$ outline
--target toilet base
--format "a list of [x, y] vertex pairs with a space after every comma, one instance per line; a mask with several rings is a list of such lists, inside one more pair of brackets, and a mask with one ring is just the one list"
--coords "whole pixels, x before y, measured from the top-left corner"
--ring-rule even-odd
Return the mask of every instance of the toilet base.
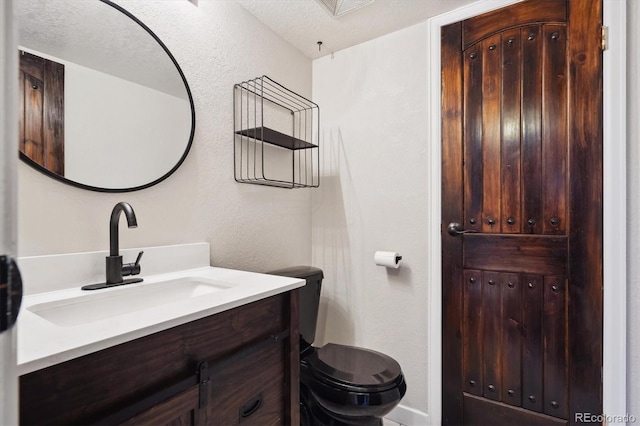
[[313, 399], [305, 388], [301, 385], [300, 404], [300, 426], [383, 426], [381, 418], [368, 417], [348, 418], [337, 418], [334, 413], [330, 413]]

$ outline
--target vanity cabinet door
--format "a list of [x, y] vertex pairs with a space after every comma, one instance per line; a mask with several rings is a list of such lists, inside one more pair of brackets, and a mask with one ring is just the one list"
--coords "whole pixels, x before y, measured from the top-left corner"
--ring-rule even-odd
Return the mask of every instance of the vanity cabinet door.
[[286, 346], [284, 342], [280, 342], [266, 349], [216, 371], [216, 365], [212, 364], [212, 371], [207, 403], [201, 411], [200, 424], [229, 426], [234, 425], [280, 425], [285, 424], [285, 383], [282, 379], [285, 374], [285, 352]]
[[126, 421], [121, 425], [134, 426], [159, 426], [163, 425], [180, 426], [194, 426], [200, 424], [198, 417], [199, 387], [195, 386], [177, 395]]

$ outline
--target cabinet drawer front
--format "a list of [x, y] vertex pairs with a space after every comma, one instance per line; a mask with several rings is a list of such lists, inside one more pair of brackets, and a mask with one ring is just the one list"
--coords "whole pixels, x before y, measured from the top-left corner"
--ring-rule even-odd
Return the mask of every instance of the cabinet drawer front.
[[[209, 394], [209, 399], [205, 411], [204, 423], [211, 425], [275, 425], [284, 423], [285, 397], [285, 386], [282, 380], [285, 366], [285, 344], [281, 342], [228, 366], [212, 375]], [[215, 369], [215, 364], [211, 364], [211, 368]]]
[[171, 425], [189, 426], [197, 424], [197, 413], [199, 390], [198, 385], [168, 400], [163, 402], [121, 424], [131, 426], [150, 426]]

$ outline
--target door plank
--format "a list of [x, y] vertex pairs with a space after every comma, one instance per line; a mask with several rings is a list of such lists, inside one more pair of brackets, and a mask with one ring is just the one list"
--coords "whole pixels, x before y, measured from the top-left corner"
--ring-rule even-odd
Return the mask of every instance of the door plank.
[[482, 119], [482, 155], [481, 159], [482, 175], [482, 187], [481, 191], [482, 209], [482, 231], [487, 232], [499, 232], [500, 228], [501, 206], [501, 103], [501, 38], [498, 34], [483, 41], [478, 47], [482, 49], [482, 99], [481, 103]]
[[46, 168], [60, 176], [64, 176], [64, 82], [65, 70], [64, 65], [52, 61], [44, 60], [44, 100], [43, 123], [44, 157]]
[[41, 128], [43, 120], [42, 114], [44, 92], [42, 91], [44, 75], [44, 59], [24, 51], [20, 51], [20, 59], [19, 63], [20, 73], [20, 94], [19, 141], [19, 151], [24, 154], [38, 164], [44, 167], [44, 145]]
[[501, 160], [501, 198], [502, 202], [501, 229], [502, 233], [519, 233], [522, 225], [520, 204], [521, 196], [521, 152], [520, 148], [521, 138], [521, 92], [520, 88], [521, 80], [521, 33], [519, 29], [504, 31], [501, 42], [502, 48], [502, 101], [501, 110], [502, 116], [501, 127], [502, 137]]
[[521, 366], [522, 358], [522, 286], [519, 274], [514, 274], [506, 273], [501, 275], [503, 307], [504, 312], [503, 317], [503, 352], [502, 364], [503, 372], [502, 395], [502, 401], [510, 405], [521, 406], [522, 402], [522, 380], [521, 378], [522, 370]]
[[464, 261], [464, 268], [473, 269], [516, 272], [550, 275], [566, 275], [567, 238], [558, 236], [540, 236], [500, 234], [467, 234], [463, 237], [464, 241], [463, 253]]
[[481, 271], [473, 270], [464, 270], [464, 306], [463, 327], [464, 385], [464, 391], [478, 395], [483, 395], [483, 364], [482, 360], [483, 348], [483, 327], [484, 319], [482, 286], [482, 275]]
[[30, 75], [25, 75], [23, 90], [25, 101], [24, 134], [24, 153], [35, 162], [44, 167], [44, 144], [42, 131], [43, 119], [43, 98], [44, 94], [43, 87], [43, 82]]
[[483, 349], [482, 359], [483, 363], [483, 397], [499, 401], [502, 400], [502, 309], [501, 281], [500, 274], [496, 272], [483, 272], [482, 279], [483, 341], [482, 345]]
[[483, 83], [482, 73], [483, 69], [483, 52], [482, 43], [475, 46], [464, 54], [464, 170], [464, 191], [465, 225], [472, 229], [482, 229], [482, 224], [483, 154], [483, 111], [482, 99]]
[[569, 174], [569, 236], [571, 242], [569, 252], [569, 267], [571, 271], [568, 296], [571, 304], [569, 312], [570, 368], [570, 413], [581, 412], [602, 413], [602, 385], [601, 381], [603, 308], [602, 304], [603, 272], [602, 264], [603, 254], [602, 171], [602, 52], [600, 48], [602, 17], [602, 0], [587, 1], [569, 1], [569, 30], [567, 36], [570, 41], [569, 51], [571, 91], [569, 102], [571, 117], [569, 124], [570, 155]]
[[[463, 160], [462, 149], [463, 107], [462, 96], [463, 92], [462, 81], [463, 72], [462, 55], [460, 51], [461, 41], [461, 23], [457, 22], [441, 29], [442, 48], [442, 139], [450, 142], [442, 145], [442, 188], [457, 188], [451, 191], [443, 191], [441, 212], [442, 220], [441, 227], [445, 230], [449, 221], [464, 223], [464, 217], [462, 204], [463, 174], [461, 165]], [[462, 262], [462, 239], [450, 236], [445, 232], [442, 239], [442, 295], [443, 299], [442, 312], [442, 334], [447, 337], [442, 339], [442, 352], [447, 355], [442, 358], [442, 384], [443, 394], [448, 396], [442, 399], [443, 408], [442, 423], [446, 425], [462, 424], [462, 396], [463, 370], [462, 349], [463, 285]]]
[[567, 361], [566, 357], [567, 317], [565, 307], [565, 278], [561, 276], [546, 276], [544, 280], [544, 309], [543, 320], [544, 328], [543, 332], [544, 344], [544, 412], [555, 417], [567, 418]]
[[523, 288], [524, 309], [523, 314], [524, 336], [522, 360], [523, 365], [522, 388], [523, 395], [522, 406], [533, 411], [542, 412], [543, 404], [543, 369], [542, 346], [542, 297], [543, 291], [542, 287], [543, 281], [542, 277], [537, 275], [524, 275], [523, 279], [524, 289]]
[[564, 25], [544, 25], [543, 30], [543, 58], [544, 63], [542, 76], [543, 86], [542, 118], [543, 186], [543, 225], [542, 230], [544, 234], [564, 234], [566, 229], [567, 153], [567, 83], [568, 74], [566, 54], [566, 29]]
[[18, 89], [20, 94], [19, 97], [19, 108], [18, 112], [19, 124], [19, 152], [24, 153], [25, 149], [25, 100], [26, 98], [25, 93], [26, 87], [25, 78], [25, 73], [21, 70], [19, 73], [19, 82]]
[[525, 233], [539, 234], [542, 228], [540, 223], [542, 212], [542, 151], [541, 147], [542, 123], [541, 119], [542, 87], [541, 71], [542, 67], [542, 47], [540, 29], [539, 25], [523, 27], [521, 34], [523, 46], [522, 85], [522, 96], [523, 100], [522, 107], [522, 169], [523, 179], [522, 190], [523, 204], [522, 208], [523, 220], [521, 231]]

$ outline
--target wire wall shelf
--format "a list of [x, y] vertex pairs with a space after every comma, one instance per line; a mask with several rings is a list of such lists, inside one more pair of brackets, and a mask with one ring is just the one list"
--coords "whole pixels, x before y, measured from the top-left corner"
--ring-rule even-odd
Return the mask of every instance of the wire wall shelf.
[[234, 85], [234, 177], [237, 182], [285, 188], [306, 188], [319, 186], [319, 108], [317, 104], [290, 90], [266, 76], [263, 76]]

